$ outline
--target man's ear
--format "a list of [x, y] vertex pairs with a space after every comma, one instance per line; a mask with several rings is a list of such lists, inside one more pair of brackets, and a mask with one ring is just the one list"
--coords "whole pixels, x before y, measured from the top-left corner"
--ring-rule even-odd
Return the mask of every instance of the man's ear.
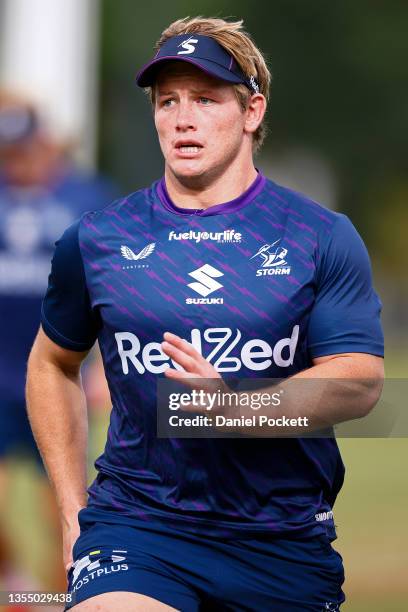
[[246, 118], [245, 122], [244, 131], [248, 133], [255, 133], [257, 129], [261, 123], [265, 115], [266, 109], [266, 101], [265, 97], [261, 94], [253, 94], [250, 99], [246, 111]]

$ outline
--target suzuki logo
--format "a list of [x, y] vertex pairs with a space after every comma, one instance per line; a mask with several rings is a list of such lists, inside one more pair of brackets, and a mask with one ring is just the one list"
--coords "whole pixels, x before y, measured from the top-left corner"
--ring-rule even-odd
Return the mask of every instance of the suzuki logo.
[[180, 51], [176, 54], [192, 54], [195, 50], [195, 46], [198, 42], [198, 39], [195, 39], [191, 37], [181, 42], [178, 46], [183, 48], [185, 50]]
[[201, 267], [188, 274], [197, 281], [199, 281], [188, 284], [189, 287], [202, 296], [205, 297], [217, 290], [223, 287], [223, 285], [213, 279], [215, 278], [223, 276], [224, 274], [209, 264], [206, 264]]

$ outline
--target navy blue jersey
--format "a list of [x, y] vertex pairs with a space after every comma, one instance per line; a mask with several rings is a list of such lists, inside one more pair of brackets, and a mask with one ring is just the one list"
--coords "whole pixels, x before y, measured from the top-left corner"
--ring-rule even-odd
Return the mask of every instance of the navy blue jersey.
[[5, 177], [0, 176], [0, 399], [0, 406], [7, 402], [24, 402], [24, 388], [27, 359], [39, 325], [42, 299], [47, 286], [50, 258], [53, 252], [55, 241], [66, 227], [86, 211], [104, 206], [112, 200], [116, 191], [107, 181], [98, 177], [89, 176], [74, 168], [66, 168], [57, 180], [53, 179], [48, 185], [39, 187], [16, 187], [8, 183]]
[[312, 358], [351, 351], [383, 355], [379, 299], [373, 290], [368, 254], [350, 220], [258, 175], [251, 187], [237, 199], [202, 210], [178, 208], [170, 199], [163, 179], [99, 211], [87, 214], [68, 229], [57, 244], [42, 315], [43, 329], [54, 342], [70, 350], [86, 350], [99, 340], [113, 405], [105, 451], [95, 464], [99, 474], [89, 490], [89, 509], [106, 521], [122, 522], [161, 521], [182, 529], [225, 537], [258, 533], [321, 533], [333, 528], [332, 507], [343, 481], [344, 469], [335, 439], [161, 439], [156, 437], [156, 385], [171, 360], [160, 349], [164, 331], [171, 331], [188, 340], [225, 377], [285, 378], [313, 365]]

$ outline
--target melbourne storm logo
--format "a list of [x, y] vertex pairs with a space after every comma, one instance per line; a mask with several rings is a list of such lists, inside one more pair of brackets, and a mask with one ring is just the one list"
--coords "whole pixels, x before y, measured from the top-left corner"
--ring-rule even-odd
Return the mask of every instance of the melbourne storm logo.
[[256, 276], [277, 275], [290, 275], [291, 267], [287, 265], [286, 257], [288, 252], [286, 248], [279, 246], [281, 239], [279, 239], [271, 244], [264, 244], [250, 259], [258, 257], [262, 260], [262, 267], [256, 271]]

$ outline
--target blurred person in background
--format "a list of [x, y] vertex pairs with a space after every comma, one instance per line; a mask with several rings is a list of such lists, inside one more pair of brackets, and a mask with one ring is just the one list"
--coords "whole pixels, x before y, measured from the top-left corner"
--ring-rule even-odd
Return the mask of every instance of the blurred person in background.
[[[315, 431], [368, 413], [378, 397], [383, 373], [383, 340], [379, 316], [381, 304], [372, 286], [369, 259], [363, 243], [347, 217], [328, 210], [305, 197], [267, 179], [254, 167], [253, 153], [262, 145], [270, 75], [262, 54], [238, 22], [199, 18], [175, 21], [162, 33], [153, 59], [138, 73], [137, 84], [150, 90], [155, 124], [165, 162], [165, 177], [102, 210], [87, 215], [67, 229], [57, 244], [39, 332], [29, 360], [27, 394], [31, 422], [55, 487], [64, 524], [64, 554], [74, 610], [180, 610], [219, 609], [288, 612], [338, 610], [344, 599], [342, 558], [330, 545], [336, 537], [332, 508], [343, 483], [344, 467], [334, 438], [242, 439], [196, 439], [160, 438], [157, 434], [156, 390], [159, 376], [193, 385], [230, 373], [239, 378], [355, 378], [352, 398], [331, 394], [322, 402], [297, 402], [290, 416], [309, 418]], [[98, 476], [86, 493], [86, 408], [79, 375], [80, 364], [98, 338], [114, 403], [105, 451], [97, 461]], [[260, 431], [236, 431], [261, 436]]]
[[[50, 258], [56, 240], [63, 229], [87, 210], [106, 205], [112, 200], [116, 190], [110, 181], [84, 171], [72, 162], [70, 147], [52, 132], [36, 107], [28, 100], [10, 91], [0, 90], [0, 422], [0, 504], [3, 516], [8, 506], [10, 479], [9, 461], [12, 457], [23, 456], [36, 463], [40, 472], [45, 476], [40, 456], [33, 438], [26, 413], [24, 391], [27, 358], [40, 320], [41, 301], [47, 282]], [[0, 581], [3, 589], [30, 586], [19, 578], [10, 534], [6, 533], [4, 524], [0, 520]], [[45, 522], [53, 524], [55, 538], [58, 523], [54, 499], [47, 480], [44, 476], [40, 494]], [[61, 554], [59, 540], [55, 539], [55, 562], [50, 563], [51, 570], [48, 589], [65, 590], [65, 578], [63, 572], [59, 571]], [[101, 398], [101, 389], [94, 380], [90, 386], [99, 388], [98, 402]]]

